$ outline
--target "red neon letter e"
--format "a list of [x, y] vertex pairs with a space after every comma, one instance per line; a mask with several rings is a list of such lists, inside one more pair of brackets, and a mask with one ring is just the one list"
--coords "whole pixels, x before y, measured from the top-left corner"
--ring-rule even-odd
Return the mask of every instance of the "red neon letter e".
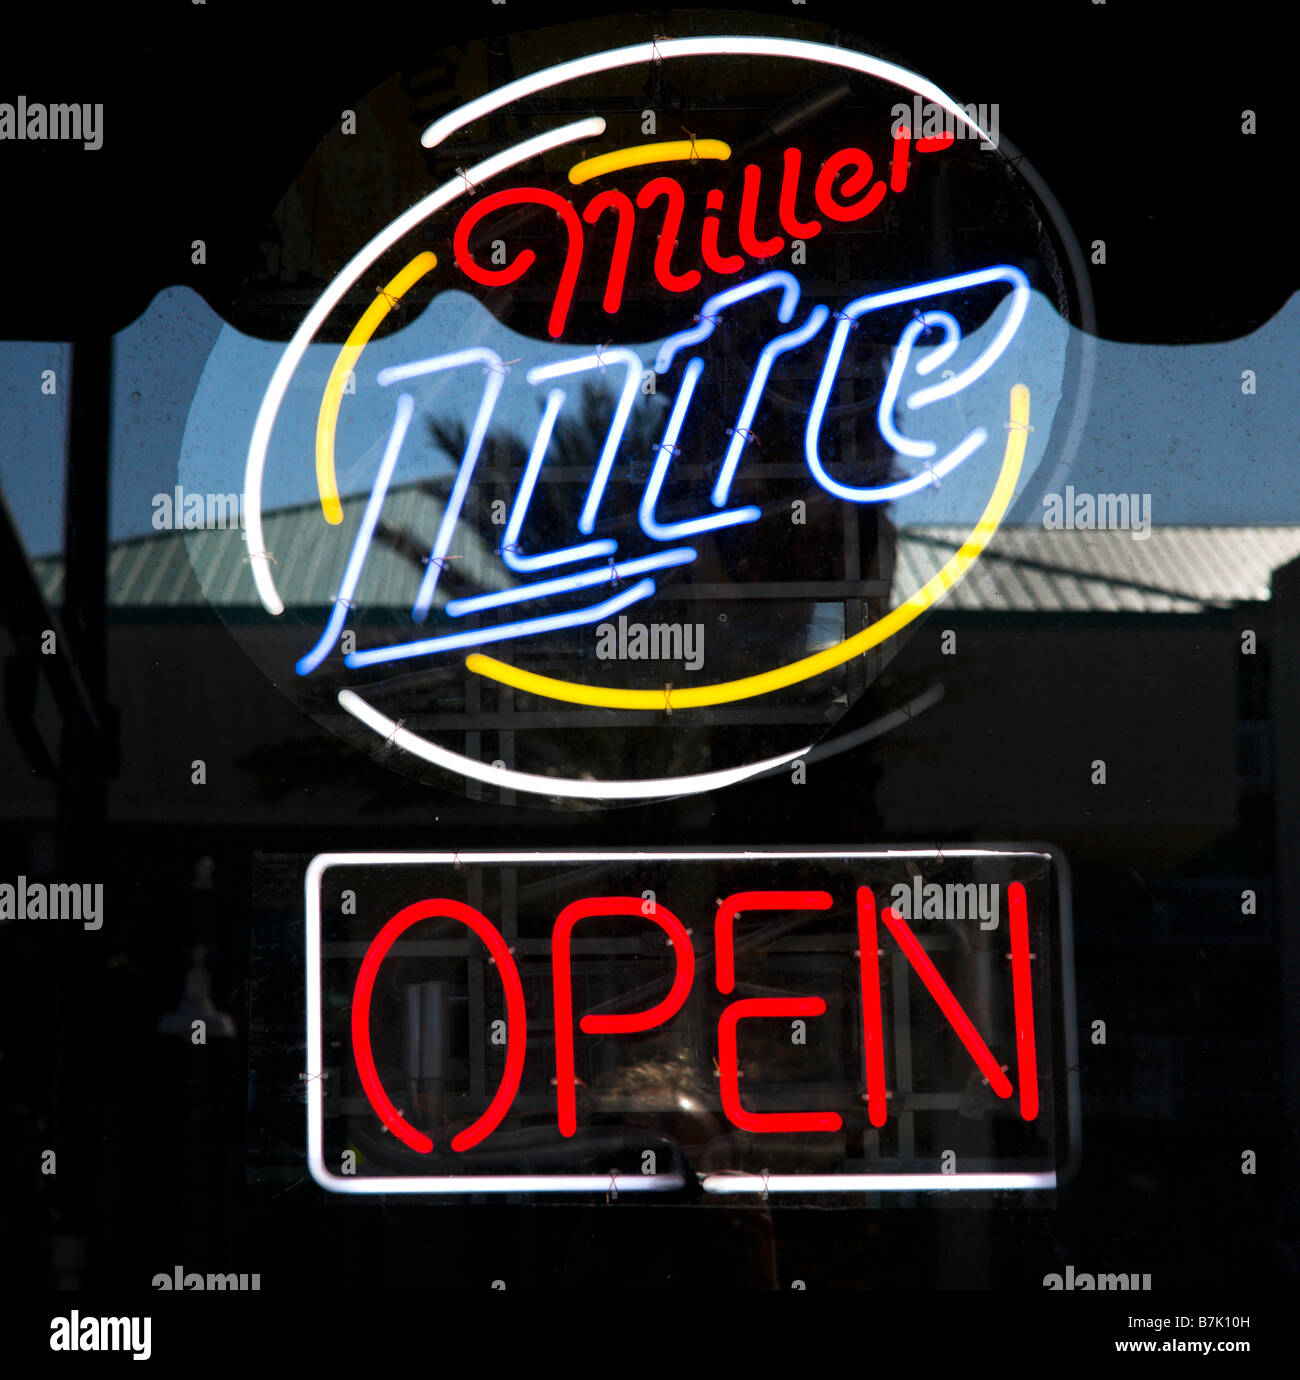
[[558, 1126], [561, 1134], [568, 1138], [576, 1133], [576, 1106], [570, 945], [573, 926], [580, 920], [597, 915], [648, 918], [667, 933], [676, 958], [676, 976], [665, 999], [645, 1011], [619, 1015], [585, 1015], [579, 1022], [580, 1029], [587, 1034], [616, 1034], [648, 1031], [668, 1021], [683, 1005], [694, 978], [694, 952], [685, 928], [666, 908], [638, 897], [594, 897], [572, 903], [562, 911], [553, 930], [552, 963], [554, 992]]
[[739, 1129], [760, 1133], [793, 1132], [831, 1132], [839, 1130], [842, 1125], [840, 1115], [830, 1112], [786, 1113], [751, 1113], [742, 1108], [739, 1096], [739, 1072], [736, 1027], [740, 1020], [757, 1017], [798, 1017], [822, 1015], [827, 1005], [821, 998], [763, 999], [733, 1001], [721, 1015], [718, 1028], [718, 1060], [723, 1108], [728, 1120]]
[[506, 1066], [498, 1090], [482, 1117], [451, 1139], [453, 1151], [469, 1150], [489, 1135], [505, 1116], [516, 1095], [521, 1079], [526, 1045], [526, 1015], [521, 979], [509, 949], [499, 931], [476, 909], [451, 899], [433, 899], [411, 904], [392, 917], [368, 948], [357, 979], [352, 1008], [352, 1035], [355, 1058], [367, 1099], [383, 1123], [398, 1139], [419, 1153], [430, 1153], [434, 1143], [405, 1120], [388, 1097], [377, 1074], [370, 1039], [370, 1003], [377, 972], [393, 943], [411, 926], [424, 919], [449, 918], [461, 921], [483, 940], [495, 960], [505, 991], [508, 1030]]

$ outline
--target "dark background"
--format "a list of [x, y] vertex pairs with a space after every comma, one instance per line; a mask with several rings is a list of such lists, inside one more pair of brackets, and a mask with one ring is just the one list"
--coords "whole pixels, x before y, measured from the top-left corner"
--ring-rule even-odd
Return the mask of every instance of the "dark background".
[[[50, 830], [63, 877], [104, 877], [108, 926], [99, 935], [10, 924], [0, 936], [6, 1267], [22, 1287], [147, 1290], [152, 1274], [173, 1268], [260, 1271], [263, 1291], [419, 1288], [678, 1288], [765, 1287], [1031, 1290], [1039, 1308], [1043, 1274], [1074, 1268], [1152, 1273], [1158, 1289], [1205, 1289], [1258, 1305], [1298, 1269], [1294, 1124], [1286, 1124], [1287, 1001], [1276, 845], [1298, 826], [1288, 788], [1238, 786], [1228, 828], [1211, 821], [1191, 854], [1142, 830], [1143, 781], [1110, 823], [1079, 793], [1070, 827], [1051, 838], [1072, 862], [1084, 1117], [1082, 1169], [1049, 1210], [927, 1201], [880, 1211], [442, 1206], [333, 1200], [308, 1180], [280, 1189], [245, 1184], [250, 883], [255, 849], [311, 854], [341, 847], [470, 847], [505, 837], [522, 846], [978, 841], [988, 837], [977, 786], [954, 813], [942, 760], [931, 765], [936, 823], [926, 836], [869, 797], [878, 754], [907, 749], [888, 741], [830, 761], [814, 794], [771, 780], [709, 799], [584, 815], [481, 804], [408, 783], [322, 735], [232, 650], [223, 674], [249, 714], [328, 755], [365, 800], [389, 790], [417, 792], [423, 822], [311, 816], [314, 789], [245, 769], [228, 806], [206, 819], [119, 819], [103, 804], [113, 761], [82, 714], [69, 729], [73, 767], [50, 782], [54, 812], [5, 829], [1, 877], [27, 872]], [[45, 38], [0, 58], [2, 99], [104, 101], [104, 148], [3, 144], [0, 335], [74, 341], [87, 347], [130, 322], [164, 286], [185, 282], [225, 312], [282, 190], [344, 108], [402, 64], [411, 33], [438, 45], [582, 16], [583, 7], [474, 3], [460, 8], [372, 4], [347, 13], [300, 6], [156, 4], [53, 12]], [[1292, 160], [1270, 20], [1196, 22], [1185, 12], [1072, 2], [1046, 11], [1038, 5], [883, 7], [842, 17], [812, 2], [794, 13], [860, 31], [963, 101], [999, 100], [1003, 133], [1030, 156], [1084, 243], [1106, 238], [1112, 261], [1092, 275], [1099, 334], [1128, 342], [1213, 341], [1249, 334], [1279, 309], [1295, 286], [1285, 212]], [[1154, 766], [1174, 774], [1202, 746], [1196, 691], [1175, 692], [1144, 657], [1155, 630], [1135, 617], [1127, 672], [1097, 670], [1107, 627], [1049, 619], [1059, 655], [1029, 659], [1030, 625], [986, 619], [963, 634], [986, 674], [1019, 684], [1036, 720], [995, 722], [1024, 801], [1016, 839], [1041, 838], [1036, 800], [1059, 800], [1072, 729], [1053, 732], [1062, 692], [1110, 696], [1114, 730], [1154, 709], [1168, 730]], [[198, 1051], [155, 1034], [156, 1019], [176, 1005], [194, 938], [212, 944], [213, 999], [237, 1020], [238, 1036]], [[1246, 941], [1182, 885], [1190, 873], [1261, 887], [1261, 914]], [[1283, 658], [1265, 655], [1240, 673], [1232, 714], [1266, 718], [1293, 693]], [[1182, 1068], [1170, 1103], [1149, 1063], [1150, 1037], [1212, 1045], [1211, 1057]], [[241, 759], [242, 743], [222, 740], [196, 693], [176, 753]], [[1239, 619], [1230, 611], [1208, 617], [1195, 635], [1233, 655]], [[96, 446], [94, 398], [74, 398], [72, 448]], [[924, 677], [934, 632], [900, 657], [900, 684]], [[103, 692], [91, 628], [82, 632], [91, 703]], [[164, 665], [179, 649], [146, 628], [135, 643]], [[294, 801], [283, 825], [268, 829], [260, 810], [277, 793]], [[1088, 1046], [1088, 1021], [1101, 1014], [1112, 1032], [1104, 1050]], [[632, 22], [636, 38], [672, 28], [652, 11]], [[214, 859], [212, 890], [193, 887], [200, 857]], [[39, 1175], [40, 1150], [58, 1147], [58, 1176]], [[163, 673], [202, 681], [204, 665], [190, 660]], [[1284, 624], [1258, 613], [1266, 645], [1296, 620]], [[1257, 111], [1260, 135], [1240, 137], [1243, 109]], [[190, 265], [190, 242], [207, 241], [207, 266]], [[1240, 1174], [1242, 1149], [1258, 1152], [1258, 1174]]]

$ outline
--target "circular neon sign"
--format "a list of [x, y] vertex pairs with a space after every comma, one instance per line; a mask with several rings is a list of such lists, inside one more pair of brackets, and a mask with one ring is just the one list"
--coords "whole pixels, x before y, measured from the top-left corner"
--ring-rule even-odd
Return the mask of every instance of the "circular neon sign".
[[[879, 670], [870, 657], [937, 605], [979, 559], [1051, 446], [1053, 412], [1067, 385], [1068, 313], [1077, 298], [1033, 192], [997, 149], [996, 122], [892, 61], [822, 42], [750, 33], [661, 38], [581, 54], [466, 99], [426, 125], [417, 140], [434, 185], [352, 248], [282, 344], [253, 340], [247, 309], [214, 350], [190, 418], [182, 467], [191, 488], [222, 484], [240, 442], [248, 583], [265, 617], [239, 634], [271, 678], [333, 729], [362, 739], [399, 769], [563, 801], [641, 800], [718, 789], [800, 758]], [[893, 573], [897, 516], [965, 533], [910, 589]], [[383, 124], [388, 84], [369, 144], [391, 150]], [[231, 418], [231, 393], [241, 386], [257, 403]], [[349, 223], [320, 257], [342, 258]]]

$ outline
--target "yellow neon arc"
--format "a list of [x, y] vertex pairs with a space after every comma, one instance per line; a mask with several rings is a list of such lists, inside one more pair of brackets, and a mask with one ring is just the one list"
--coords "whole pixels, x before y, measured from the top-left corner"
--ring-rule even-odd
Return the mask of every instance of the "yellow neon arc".
[[1019, 383], [1011, 389], [1008, 437], [1001, 470], [984, 512], [961, 547], [930, 580], [871, 627], [813, 656], [749, 677], [702, 687], [642, 691], [598, 687], [537, 675], [477, 653], [467, 657], [466, 666], [472, 672], [538, 696], [577, 704], [626, 710], [680, 710], [718, 705], [765, 694], [813, 677], [838, 666], [880, 644], [910, 624], [960, 580], [977, 561], [1001, 523], [1012, 498], [1022, 468], [1027, 442], [1030, 395], [1027, 387]]
[[436, 266], [437, 258], [430, 250], [421, 253], [397, 273], [375, 298], [355, 326], [337, 356], [323, 393], [318, 417], [315, 448], [317, 484], [325, 520], [333, 526], [342, 523], [343, 513], [337, 486], [334, 447], [336, 425], [345, 381], [377, 328], [405, 292], [416, 282]]
[[711, 159], [726, 160], [731, 156], [730, 146], [723, 141], [714, 139], [671, 141], [629, 147], [598, 155], [575, 164], [568, 173], [570, 183], [577, 185], [608, 173], [642, 165], [659, 162]]

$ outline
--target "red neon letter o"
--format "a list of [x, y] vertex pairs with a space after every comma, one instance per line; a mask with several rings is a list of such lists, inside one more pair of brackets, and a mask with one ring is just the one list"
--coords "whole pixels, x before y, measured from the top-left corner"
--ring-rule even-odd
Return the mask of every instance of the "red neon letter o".
[[385, 1092], [375, 1067], [369, 1032], [370, 1003], [377, 972], [393, 943], [411, 926], [426, 918], [452, 918], [466, 925], [486, 943], [500, 973], [505, 993], [508, 1029], [506, 1066], [497, 1092], [483, 1115], [453, 1138], [450, 1147], [458, 1152], [472, 1148], [495, 1130], [511, 1106], [521, 1081], [526, 1042], [526, 1019], [522, 983], [509, 948], [498, 930], [477, 909], [450, 899], [432, 899], [409, 905], [390, 919], [371, 944], [363, 960], [355, 988], [352, 1013], [352, 1035], [355, 1058], [368, 1101], [386, 1127], [406, 1145], [420, 1153], [429, 1153], [434, 1146], [432, 1140], [405, 1121]]

